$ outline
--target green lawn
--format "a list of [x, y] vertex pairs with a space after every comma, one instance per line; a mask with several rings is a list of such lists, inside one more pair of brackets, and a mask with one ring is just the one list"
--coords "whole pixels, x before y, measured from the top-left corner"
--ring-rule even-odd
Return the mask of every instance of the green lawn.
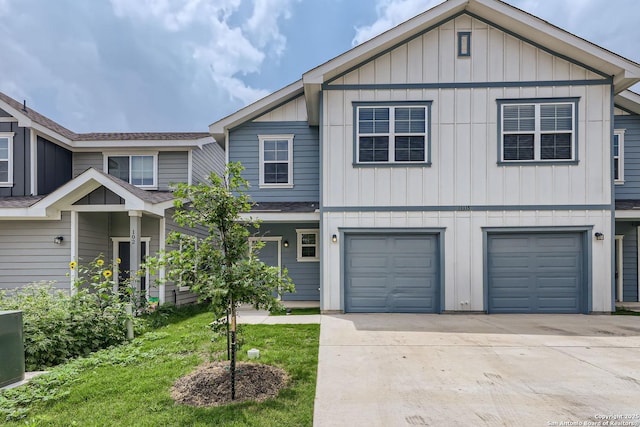
[[215, 408], [198, 408], [175, 405], [170, 396], [170, 387], [177, 378], [190, 372], [201, 362], [226, 357], [226, 342], [222, 340], [212, 343], [209, 325], [212, 320], [210, 313], [203, 313], [186, 320], [160, 328], [135, 340], [131, 344], [100, 352], [86, 359], [79, 359], [53, 369], [50, 375], [41, 377], [33, 384], [0, 396], [0, 414], [19, 399], [36, 401], [22, 407], [13, 407], [15, 414], [26, 410], [26, 417], [5, 425], [57, 426], [260, 426], [312, 426], [318, 351], [319, 325], [243, 325], [244, 346], [238, 360], [246, 360], [246, 350], [254, 347], [260, 349], [260, 362], [278, 366], [286, 370], [291, 377], [289, 387], [281, 392], [277, 398], [261, 403], [248, 402]]
[[320, 314], [320, 310], [319, 307], [302, 307], [300, 308], [295, 308], [276, 310], [271, 311], [269, 315], [276, 316], [280, 316], [287, 315], [287, 310], [289, 311], [289, 315], [311, 315]]

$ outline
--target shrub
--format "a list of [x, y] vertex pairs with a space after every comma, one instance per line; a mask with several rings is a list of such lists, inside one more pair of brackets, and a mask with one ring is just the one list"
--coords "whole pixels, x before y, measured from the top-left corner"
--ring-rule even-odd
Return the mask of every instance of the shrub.
[[[26, 370], [41, 370], [59, 364], [70, 358], [86, 355], [94, 351], [123, 342], [126, 338], [126, 322], [128, 318], [124, 307], [131, 300], [127, 286], [124, 292], [114, 291], [114, 283], [111, 279], [111, 271], [104, 268], [105, 262], [99, 257], [87, 267], [70, 264], [71, 270], [78, 268], [79, 278], [76, 282], [76, 292], [70, 295], [55, 289], [52, 283], [45, 282], [33, 284], [17, 289], [12, 295], [0, 294], [0, 309], [23, 311], [25, 355]], [[141, 322], [134, 319], [136, 324]]]

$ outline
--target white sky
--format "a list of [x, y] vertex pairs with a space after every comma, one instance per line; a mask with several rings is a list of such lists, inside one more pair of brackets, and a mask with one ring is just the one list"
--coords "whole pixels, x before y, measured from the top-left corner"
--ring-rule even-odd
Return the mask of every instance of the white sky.
[[[125, 131], [206, 131], [209, 124], [253, 101], [300, 78], [304, 72], [395, 25], [437, 4], [438, 0], [24, 0], [0, 0], [0, 90], [20, 101], [26, 99], [29, 106], [76, 132]], [[636, 0], [508, 0], [511, 4], [599, 45], [640, 63], [640, 3]]]

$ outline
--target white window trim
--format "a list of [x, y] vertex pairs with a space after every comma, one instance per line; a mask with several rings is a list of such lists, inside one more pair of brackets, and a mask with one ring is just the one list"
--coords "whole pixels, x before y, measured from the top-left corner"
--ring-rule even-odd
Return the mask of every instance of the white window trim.
[[[145, 185], [137, 185], [135, 186], [142, 189], [151, 190], [158, 190], [158, 152], [137, 152], [133, 153], [111, 152], [103, 152], [103, 171], [108, 174], [108, 161], [109, 157], [127, 157], [131, 158], [133, 156], [153, 156], [153, 176], [154, 184], [149, 186]], [[129, 182], [132, 186], [136, 184], [131, 184], [131, 169], [129, 172]], [[131, 168], [131, 159], [129, 162], [129, 168]]]
[[8, 180], [0, 182], [0, 187], [13, 187], [14, 183], [13, 181], [14, 175], [14, 171], [13, 140], [15, 133], [13, 132], [0, 132], [0, 138], [8, 138]]
[[[259, 143], [259, 188], [294, 188], [293, 179], [293, 144], [294, 134], [281, 134], [279, 135], [258, 135]], [[288, 140], [288, 183], [264, 183], [264, 142], [273, 140]]]
[[[429, 105], [424, 104], [420, 105], [407, 105], [401, 104], [397, 105], [389, 104], [382, 104], [378, 105], [358, 105], [356, 108], [355, 116], [356, 133], [355, 131], [356, 145], [355, 155], [357, 158], [356, 163], [363, 165], [386, 165], [390, 164], [401, 165], [414, 165], [429, 164], [429, 114]], [[423, 108], [425, 112], [425, 132], [421, 133], [395, 133], [395, 110], [398, 108]], [[360, 128], [359, 111], [364, 108], [385, 108], [389, 109], [389, 132], [385, 133], [360, 134]], [[420, 136], [424, 137], [424, 161], [395, 161], [395, 140], [396, 136]], [[360, 155], [359, 145], [361, 137], [375, 137], [378, 136], [388, 136], [388, 161], [360, 161]]]
[[[297, 262], [319, 262], [319, 229], [296, 229], [297, 237]], [[315, 257], [303, 257], [302, 252], [303, 245], [302, 242], [302, 238], [303, 234], [315, 234], [316, 237], [314, 246], [316, 255]], [[305, 247], [309, 247], [312, 245], [305, 245]]]
[[[571, 101], [558, 100], [558, 101], [541, 102], [531, 101], [501, 103], [500, 110], [500, 163], [531, 163], [535, 162], [544, 163], [571, 162], [576, 161], [576, 104]], [[548, 104], [559, 105], [570, 105], [572, 110], [572, 131], [541, 131], [541, 115], [540, 110], [542, 105], [550, 105]], [[504, 108], [507, 106], [526, 106], [533, 105], [535, 110], [534, 117], [535, 122], [533, 131], [504, 131]], [[541, 134], [559, 134], [571, 134], [571, 157], [568, 159], [541, 159]], [[504, 135], [528, 135], [534, 134], [534, 158], [530, 160], [508, 160], [504, 158]]]
[[[624, 184], [624, 137], [626, 129], [615, 129], [613, 134], [618, 136], [618, 173], [618, 178], [614, 178], [614, 182], [616, 185], [620, 185]], [[615, 156], [611, 156], [614, 158], [615, 160]]]

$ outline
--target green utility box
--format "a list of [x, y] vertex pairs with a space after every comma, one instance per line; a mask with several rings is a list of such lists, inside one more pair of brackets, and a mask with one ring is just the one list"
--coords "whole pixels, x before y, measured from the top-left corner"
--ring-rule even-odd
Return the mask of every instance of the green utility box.
[[0, 387], [5, 386], [23, 380], [25, 367], [23, 336], [23, 320], [21, 311], [0, 311]]

